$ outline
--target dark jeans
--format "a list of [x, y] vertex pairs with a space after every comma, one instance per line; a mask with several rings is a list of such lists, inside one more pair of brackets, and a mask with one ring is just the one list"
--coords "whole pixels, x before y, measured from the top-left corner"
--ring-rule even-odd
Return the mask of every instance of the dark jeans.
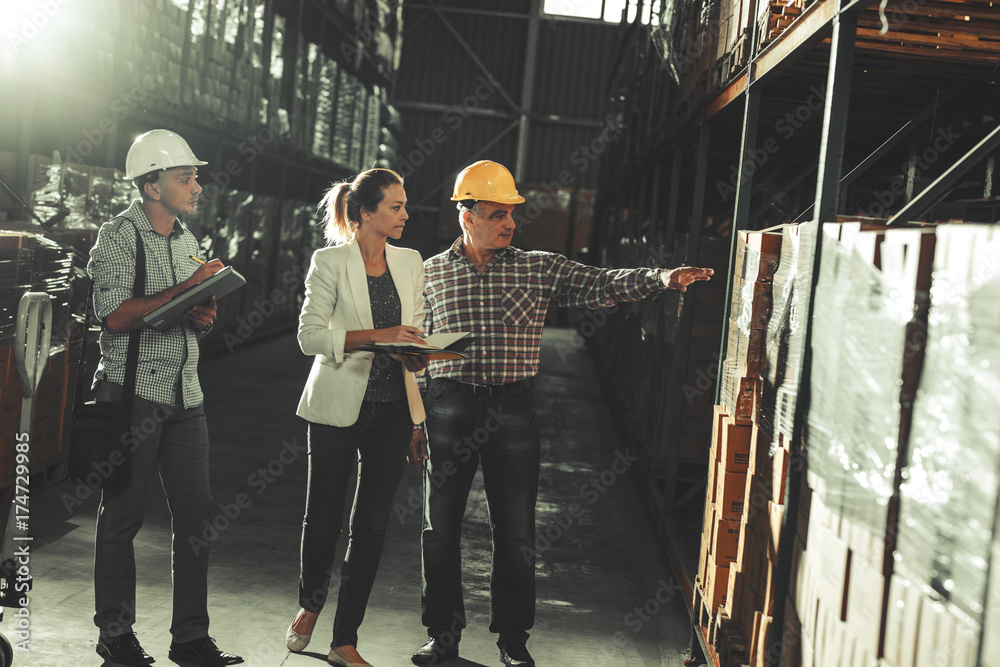
[[431, 379], [428, 385], [427, 417], [430, 459], [424, 478], [424, 521], [422, 533], [422, 620], [431, 636], [441, 637], [443, 641], [457, 642], [466, 623], [462, 588], [460, 543], [463, 518], [473, 478], [481, 460], [493, 540], [490, 632], [499, 633], [501, 641], [527, 637], [526, 631], [533, 626], [535, 610], [535, 513], [540, 461], [540, 444], [531, 381], [523, 381], [495, 396], [477, 395], [453, 380]]
[[337, 541], [342, 531], [345, 502], [354, 460], [358, 461], [358, 476], [350, 523], [350, 533], [346, 557], [343, 565], [331, 646], [357, 645], [357, 631], [363, 619], [382, 553], [386, 530], [395, 494], [404, 470], [413, 427], [407, 401], [384, 403], [363, 402], [358, 420], [353, 426], [338, 427], [313, 423], [308, 424], [308, 451], [309, 471], [306, 506], [302, 534], [299, 591], [299, 604], [307, 611], [318, 613], [323, 609], [328, 593]]
[[[95, 558], [95, 623], [103, 636], [110, 637], [132, 632], [136, 611], [136, 569], [133, 541], [143, 523], [145, 497], [155, 472], [159, 472], [172, 520], [173, 615], [170, 630], [175, 642], [187, 642], [207, 636], [209, 624], [207, 605], [207, 578], [209, 551], [203, 532], [209, 520], [211, 496], [209, 486], [209, 444], [205, 414], [201, 406], [187, 409], [161, 405], [135, 396], [131, 423], [139, 428], [133, 431], [132, 480], [126, 488], [103, 491], [97, 522]], [[95, 391], [97, 399], [120, 403], [121, 386], [102, 381]]]

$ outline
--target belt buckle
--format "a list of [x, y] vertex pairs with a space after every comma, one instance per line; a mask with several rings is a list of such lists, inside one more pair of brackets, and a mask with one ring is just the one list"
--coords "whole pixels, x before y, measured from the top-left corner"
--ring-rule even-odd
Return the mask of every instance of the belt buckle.
[[473, 393], [475, 396], [485, 395], [488, 397], [492, 397], [494, 387], [491, 385], [485, 385], [471, 384]]

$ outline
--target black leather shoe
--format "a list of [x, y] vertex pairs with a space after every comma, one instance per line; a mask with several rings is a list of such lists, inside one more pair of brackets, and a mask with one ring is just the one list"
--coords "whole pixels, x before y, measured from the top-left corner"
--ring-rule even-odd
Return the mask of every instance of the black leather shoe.
[[413, 665], [434, 665], [439, 664], [447, 660], [457, 658], [459, 654], [457, 641], [449, 647], [445, 647], [440, 637], [430, 637], [425, 645], [415, 651], [411, 659]]
[[174, 662], [185, 667], [220, 667], [244, 663], [244, 658], [223, 652], [216, 646], [213, 639], [207, 636], [196, 640], [182, 643], [172, 642], [169, 651], [169, 658]]
[[535, 667], [535, 663], [528, 651], [524, 642], [520, 642], [514, 641], [499, 647], [502, 662], [509, 667]]
[[145, 667], [156, 661], [144, 651], [134, 633], [129, 633], [109, 638], [99, 638], [96, 648], [96, 652], [107, 661], [131, 667]]

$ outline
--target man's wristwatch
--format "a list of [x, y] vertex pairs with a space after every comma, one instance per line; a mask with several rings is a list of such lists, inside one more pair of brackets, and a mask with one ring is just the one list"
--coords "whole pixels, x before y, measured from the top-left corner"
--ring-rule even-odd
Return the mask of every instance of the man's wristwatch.
[[206, 334], [213, 328], [215, 321], [214, 317], [211, 322], [198, 330], [198, 332], [202, 334]]

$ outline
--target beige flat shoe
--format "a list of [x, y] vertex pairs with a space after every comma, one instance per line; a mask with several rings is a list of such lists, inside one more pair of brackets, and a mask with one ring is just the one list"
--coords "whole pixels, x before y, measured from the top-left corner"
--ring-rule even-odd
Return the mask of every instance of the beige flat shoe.
[[358, 653], [355, 647], [351, 646], [344, 646], [331, 649], [327, 659], [330, 663], [344, 667], [374, 667], [362, 658]]
[[[296, 617], [290, 625], [286, 634], [286, 645], [289, 650], [295, 652], [300, 652], [308, 646], [318, 615], [314, 613], [308, 612], [301, 608]], [[295, 625], [299, 620], [307, 615], [312, 617], [311, 623], [307, 623], [307, 626], [311, 626], [309, 633], [300, 634], [294, 630]]]
[[299, 634], [295, 632], [293, 628], [294, 622], [289, 627], [286, 634], [286, 645], [289, 650], [295, 652], [300, 652], [307, 647], [311, 639], [311, 634]]

